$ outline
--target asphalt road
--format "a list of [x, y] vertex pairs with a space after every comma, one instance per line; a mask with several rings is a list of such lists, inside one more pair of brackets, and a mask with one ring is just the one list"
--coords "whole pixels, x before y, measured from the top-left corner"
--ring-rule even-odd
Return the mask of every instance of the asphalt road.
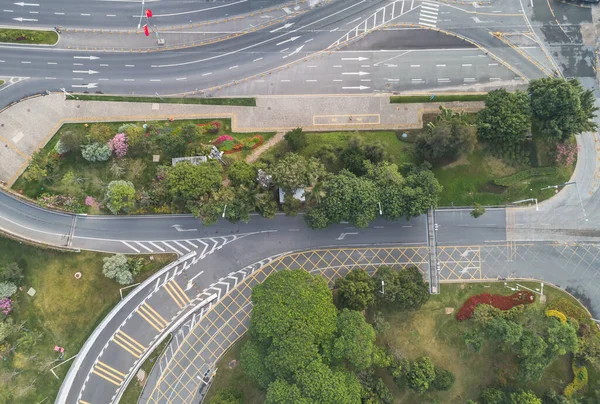
[[[204, 2], [194, 1], [154, 0], [145, 0], [142, 8], [142, 0], [135, 0], [117, 1], [113, 0], [83, 1], [63, 0], [46, 3], [35, 0], [22, 1], [2, 0], [0, 4], [0, 25], [6, 26], [50, 28], [58, 26], [65, 28], [98, 29], [136, 29], [140, 20], [140, 14], [147, 9], [151, 9], [153, 13], [151, 24], [161, 27], [195, 23], [244, 14], [279, 5], [286, 4], [286, 0], [209, 0]], [[142, 25], [146, 23], [146, 18], [142, 18]]]

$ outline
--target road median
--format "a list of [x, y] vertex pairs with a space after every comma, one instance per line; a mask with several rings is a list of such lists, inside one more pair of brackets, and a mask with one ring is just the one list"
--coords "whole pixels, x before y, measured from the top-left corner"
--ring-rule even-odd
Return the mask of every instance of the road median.
[[76, 98], [68, 97], [69, 100], [103, 101], [120, 102], [153, 103], [186, 104], [224, 105], [235, 106], [256, 106], [256, 99], [248, 97], [242, 98], [178, 98], [156, 97], [130, 96], [98, 95], [88, 94], [77, 94]]
[[23, 44], [48, 45], [56, 45], [59, 39], [58, 35], [55, 31], [49, 30], [18, 29], [0, 28], [0, 43]]
[[390, 103], [416, 103], [439, 102], [457, 102], [480, 101], [485, 101], [487, 97], [487, 93], [476, 93], [474, 94], [461, 94], [421, 95], [393, 96], [390, 97]]

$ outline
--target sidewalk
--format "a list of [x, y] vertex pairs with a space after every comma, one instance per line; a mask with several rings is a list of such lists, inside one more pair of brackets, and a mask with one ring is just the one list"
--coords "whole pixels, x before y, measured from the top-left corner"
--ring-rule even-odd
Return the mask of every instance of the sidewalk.
[[[389, 104], [389, 95], [323, 96], [316, 95], [296, 96], [257, 96], [257, 107], [109, 102], [66, 100], [61, 93], [26, 100], [0, 111], [0, 180], [10, 186], [27, 166], [30, 155], [47, 143], [63, 123], [74, 122], [118, 121], [138, 121], [164, 119], [231, 118], [233, 132], [284, 132], [300, 126], [306, 131], [374, 130], [389, 129], [396, 130], [422, 127], [422, 114], [429, 112], [437, 112], [440, 103], [414, 104]], [[445, 104], [455, 110], [477, 110], [483, 107], [483, 102], [456, 102]]]

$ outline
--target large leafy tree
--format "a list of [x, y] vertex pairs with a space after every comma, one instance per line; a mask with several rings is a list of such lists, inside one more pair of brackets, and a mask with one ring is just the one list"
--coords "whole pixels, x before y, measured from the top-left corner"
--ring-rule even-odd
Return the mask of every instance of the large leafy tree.
[[268, 170], [272, 177], [274, 184], [280, 187], [287, 192], [294, 192], [298, 189], [308, 187], [326, 175], [326, 169], [317, 159], [313, 158], [306, 159], [302, 156], [295, 153], [288, 153]]
[[343, 278], [336, 279], [335, 286], [338, 292], [339, 298], [342, 306], [355, 310], [364, 310], [374, 302], [375, 296], [375, 289], [373, 280], [366, 271], [360, 268], [356, 268], [351, 271]]
[[[343, 169], [340, 173], [332, 177], [328, 182], [326, 186], [326, 194], [321, 203], [317, 205], [314, 209], [320, 212], [326, 219], [322, 224], [338, 223], [342, 221], [347, 221], [358, 227], [366, 227], [377, 216], [379, 198], [377, 188], [373, 182], [366, 178], [359, 177]], [[309, 224], [315, 227], [309, 216], [307, 219]]]
[[113, 214], [117, 214], [123, 211], [127, 212], [134, 206], [135, 200], [135, 189], [132, 183], [124, 180], [117, 180], [109, 183], [107, 187], [106, 198], [107, 203], [106, 204], [109, 209]]
[[532, 391], [527, 391], [519, 390], [519, 391], [511, 393], [509, 397], [509, 404], [542, 404], [542, 400], [537, 397]]
[[478, 113], [477, 122], [477, 132], [480, 140], [485, 141], [497, 146], [503, 150], [512, 150], [523, 142], [527, 133], [531, 126], [531, 118], [528, 93], [521, 91], [517, 91], [513, 93], [509, 93], [504, 89], [490, 91], [485, 102], [485, 108]]
[[592, 90], [585, 90], [577, 79], [566, 80], [558, 78], [545, 77], [530, 82], [528, 90], [530, 96], [532, 116], [540, 133], [546, 136], [563, 140], [567, 139], [572, 135], [587, 131], [595, 130], [596, 125], [592, 120], [597, 109], [594, 105], [595, 100]]
[[473, 150], [477, 140], [475, 127], [459, 119], [454, 119], [450, 120], [443, 120], [435, 123], [431, 123], [426, 130], [418, 135], [416, 141], [416, 151], [421, 159], [433, 162], [443, 159], [456, 159], [464, 155], [470, 154]]
[[428, 356], [424, 356], [411, 364], [406, 375], [408, 386], [412, 389], [419, 393], [424, 393], [429, 389], [436, 376], [435, 368], [431, 360]]
[[303, 132], [302, 128], [295, 128], [284, 135], [285, 140], [289, 145], [293, 151], [297, 151], [305, 147], [308, 143], [306, 134]]
[[578, 344], [578, 340], [577, 331], [575, 327], [569, 323], [562, 323], [555, 319], [548, 319], [551, 321], [551, 325], [549, 326], [545, 340], [548, 346], [547, 355], [551, 358], [555, 358], [577, 350]]
[[361, 403], [361, 386], [356, 376], [344, 370], [333, 370], [321, 361], [314, 361], [305, 368], [298, 372], [296, 376], [297, 383], [304, 396], [312, 400], [316, 403], [327, 404], [357, 404]]
[[494, 317], [485, 323], [486, 330], [489, 336], [499, 340], [506, 344], [511, 345], [517, 344], [520, 340], [523, 332], [523, 328], [520, 324], [510, 321], [498, 316], [499, 317]]
[[196, 165], [194, 165], [187, 161], [180, 162], [168, 169], [167, 181], [170, 194], [177, 200], [184, 202], [197, 200], [208, 194], [216, 191], [220, 188], [222, 180], [222, 170], [220, 164], [216, 161], [210, 160], [207, 162]]
[[547, 345], [543, 338], [528, 329], [524, 330], [519, 344], [517, 348], [517, 352], [519, 357], [519, 363], [520, 377], [526, 381], [531, 380], [535, 381], [540, 380], [544, 372], [550, 361], [546, 353]]
[[331, 352], [333, 359], [339, 361], [346, 361], [350, 364], [358, 371], [363, 371], [371, 367], [378, 353], [378, 348], [375, 344], [376, 336], [375, 332], [372, 326], [366, 322], [364, 317], [360, 312], [352, 310], [344, 309], [339, 315], [337, 319], [337, 326], [336, 337], [333, 342]]
[[241, 186], [250, 186], [255, 184], [258, 175], [257, 170], [255, 167], [243, 160], [236, 161], [228, 168], [227, 173], [229, 179], [234, 187]]
[[428, 283], [424, 281], [422, 274], [415, 266], [398, 271], [385, 266], [378, 269], [374, 279], [376, 286], [382, 285], [383, 281], [382, 293], [376, 293], [377, 297], [380, 302], [386, 304], [390, 304], [402, 308], [413, 309], [417, 309], [429, 299], [429, 294]]

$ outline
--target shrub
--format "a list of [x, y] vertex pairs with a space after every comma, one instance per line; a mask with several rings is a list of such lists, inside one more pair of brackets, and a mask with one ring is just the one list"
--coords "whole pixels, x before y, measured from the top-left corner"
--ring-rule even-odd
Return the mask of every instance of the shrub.
[[533, 302], [535, 298], [534, 294], [528, 291], [520, 291], [508, 296], [485, 294], [483, 294], [472, 296], [465, 302], [456, 315], [457, 320], [462, 321], [471, 318], [476, 307], [480, 304], [488, 304], [502, 310], [508, 310], [516, 306], [524, 304], [529, 304]]
[[42, 193], [36, 200], [39, 205], [51, 209], [58, 209], [78, 213], [83, 213], [85, 210], [84, 206], [81, 203], [78, 198], [72, 196], [57, 194], [59, 195], [54, 195], [46, 193]]
[[555, 310], [547, 309], [545, 312], [546, 316], [549, 317], [554, 317], [558, 319], [561, 323], [566, 323], [567, 321], [567, 319], [565, 315], [559, 311]]
[[5, 316], [9, 315], [12, 310], [12, 306], [13, 300], [8, 297], [4, 297], [6, 298], [0, 298], [0, 313]]
[[432, 383], [431, 387], [437, 390], [447, 391], [454, 385], [456, 378], [454, 374], [450, 371], [445, 369], [435, 367], [435, 378]]
[[127, 258], [124, 254], [117, 254], [110, 257], [106, 257], [103, 259], [104, 263], [103, 268], [103, 274], [107, 277], [116, 281], [121, 285], [125, 285], [129, 284], [133, 282], [133, 276], [130, 270], [130, 264]]
[[293, 151], [297, 151], [307, 146], [307, 139], [306, 135], [302, 130], [302, 128], [296, 128], [291, 131], [287, 132], [284, 136], [285, 140]]
[[132, 183], [127, 181], [117, 180], [109, 183], [107, 188], [106, 197], [107, 201], [106, 205], [113, 214], [117, 214], [122, 211], [126, 212], [133, 207], [135, 200], [135, 189]]
[[561, 142], [557, 144], [556, 151], [556, 164], [562, 166], [568, 167], [573, 166], [576, 160], [580, 147], [573, 142], [567, 142], [563, 143]]
[[82, 157], [86, 160], [92, 162], [103, 162], [108, 160], [111, 156], [112, 152], [108, 144], [102, 143], [94, 143], [82, 146], [81, 149]]
[[16, 293], [17, 289], [17, 285], [11, 282], [0, 282], [0, 298], [6, 298], [10, 297]]
[[85, 136], [83, 132], [77, 131], [68, 130], [62, 135], [60, 139], [61, 147], [65, 148], [73, 152], [79, 152], [81, 146], [85, 141]]
[[21, 284], [21, 282], [25, 275], [23, 270], [16, 262], [12, 262], [3, 267], [0, 271], [0, 281], [5, 281], [14, 283], [17, 285]]
[[220, 142], [219, 149], [220, 151], [224, 151], [225, 152], [230, 151], [233, 149], [234, 145], [234, 141], [232, 140], [226, 140], [221, 143]]
[[557, 174], [557, 167], [538, 167], [520, 171], [510, 176], [496, 179], [494, 181], [495, 185], [503, 186], [507, 187], [531, 178], [534, 177], [549, 176], [553, 176]]
[[63, 155], [69, 152], [70, 150], [69, 146], [63, 142], [60, 138], [55, 145], [55, 150], [59, 155]]
[[124, 133], [118, 133], [110, 141], [109, 139], [108, 145], [112, 153], [114, 153], [118, 158], [122, 158], [127, 154], [128, 148], [128, 136]]
[[548, 306], [548, 310], [555, 310], [560, 312], [564, 314], [568, 317], [575, 319], [581, 323], [585, 322], [590, 320], [590, 315], [582, 308], [574, 304], [567, 298], [560, 298], [551, 302]]
[[218, 137], [216, 141], [213, 142], [214, 145], [217, 146], [221, 145], [224, 142], [229, 141], [233, 141], [234, 140], [232, 136], [228, 135], [222, 135]]
[[586, 366], [578, 366], [573, 360], [572, 367], [574, 377], [573, 381], [565, 388], [563, 394], [568, 398], [572, 398], [573, 394], [580, 390], [588, 384], [588, 374]]
[[91, 141], [97, 143], [105, 143], [109, 141], [113, 136], [113, 132], [110, 126], [101, 123], [99, 124], [93, 124], [90, 126], [89, 135]]
[[431, 384], [436, 376], [434, 365], [429, 357], [425, 356], [412, 363], [406, 375], [409, 387], [419, 393], [423, 393], [429, 390]]
[[506, 404], [506, 394], [501, 390], [495, 388], [489, 387], [484, 389], [481, 395], [481, 399], [483, 404]]

